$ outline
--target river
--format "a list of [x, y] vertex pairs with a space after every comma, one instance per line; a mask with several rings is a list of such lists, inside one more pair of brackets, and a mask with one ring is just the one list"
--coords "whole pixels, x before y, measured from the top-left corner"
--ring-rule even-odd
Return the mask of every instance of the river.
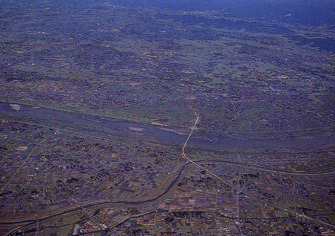
[[[122, 132], [131, 135], [137, 133], [143, 135], [143, 138], [148, 137], [154, 138], [157, 141], [166, 144], [176, 144], [182, 146], [188, 136], [177, 132], [166, 129], [156, 125], [144, 124], [122, 120], [118, 120], [90, 115], [79, 114], [39, 107], [38, 108], [27, 105], [14, 106], [8, 103], [0, 103], [0, 114], [14, 115], [23, 118], [32, 119], [36, 119], [38, 125], [38, 121], [51, 121], [60, 123], [63, 125], [75, 123], [78, 126], [86, 127], [90, 125], [96, 127], [100, 127], [101, 132], [105, 131]], [[327, 135], [320, 133], [305, 139], [280, 139], [258, 140], [250, 140], [236, 139], [221, 135], [218, 140], [210, 140], [191, 138], [188, 144], [187, 148], [194, 148], [216, 150], [235, 149], [239, 150], [252, 149], [288, 149], [301, 150], [321, 148], [335, 143], [335, 135], [332, 133]]]

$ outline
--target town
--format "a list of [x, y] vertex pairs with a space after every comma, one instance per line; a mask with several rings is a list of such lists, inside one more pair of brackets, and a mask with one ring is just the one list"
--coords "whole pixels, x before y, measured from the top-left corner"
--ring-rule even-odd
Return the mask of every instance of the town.
[[37, 0], [30, 3], [10, 3], [1, 10], [0, 93], [0, 235], [262, 235], [335, 235], [335, 137], [334, 128], [335, 80], [334, 27], [298, 25], [255, 19], [233, 17], [219, 10], [193, 11], [148, 7], [115, 5], [107, 2], [94, 2], [60, 5]]

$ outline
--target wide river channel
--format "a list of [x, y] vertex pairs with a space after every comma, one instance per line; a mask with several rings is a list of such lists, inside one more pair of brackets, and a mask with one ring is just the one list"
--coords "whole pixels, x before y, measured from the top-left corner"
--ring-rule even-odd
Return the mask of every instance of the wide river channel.
[[[7, 103], [0, 103], [0, 115], [8, 115], [20, 117], [20, 121], [22, 118], [33, 119], [41, 121], [61, 123], [63, 125], [75, 123], [78, 126], [90, 126], [99, 127], [99, 130], [110, 130], [114, 132], [137, 133], [147, 137], [151, 137], [158, 141], [166, 144], [171, 143], [183, 145], [188, 135], [169, 130], [159, 126], [106, 118], [90, 115], [85, 115], [50, 109], [39, 107], [34, 107], [27, 105], [15, 105]], [[191, 137], [187, 147], [192, 148], [219, 150], [230, 149], [296, 149], [301, 150], [321, 148], [335, 143], [335, 136], [333, 132], [331, 134], [327, 134], [322, 133], [314, 135], [304, 139], [280, 139], [258, 140], [250, 140], [236, 139], [224, 136], [220, 136], [220, 139], [210, 140], [200, 139]]]

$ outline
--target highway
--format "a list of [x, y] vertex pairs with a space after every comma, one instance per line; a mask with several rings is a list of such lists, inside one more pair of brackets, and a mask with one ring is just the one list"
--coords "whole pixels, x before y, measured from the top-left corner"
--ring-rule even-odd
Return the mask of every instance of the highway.
[[234, 165], [239, 166], [243, 166], [247, 168], [255, 169], [267, 172], [281, 174], [287, 175], [302, 176], [313, 176], [330, 175], [335, 174], [335, 169], [333, 168], [324, 169], [320, 170], [300, 171], [292, 171], [278, 170], [249, 164], [234, 161], [222, 160], [198, 160], [194, 161], [191, 161], [195, 163], [200, 163], [204, 162], [209, 163], [218, 163]]
[[[220, 177], [214, 173], [196, 163], [196, 162], [187, 157], [185, 153], [185, 149], [187, 145], [200, 118], [200, 116], [198, 112], [193, 109], [196, 115], [196, 119], [186, 140], [183, 146], [182, 151], [183, 158], [188, 162], [200, 169], [204, 170], [211, 175], [220, 181], [238, 191], [239, 193], [239, 191], [238, 187], [228, 183]], [[244, 193], [244, 197], [247, 198], [252, 198], [262, 202], [266, 204], [282, 211], [293, 214], [296, 216], [307, 219], [312, 221], [317, 222], [335, 229], [335, 225], [325, 222], [307, 215], [301, 214], [295, 211], [290, 210], [286, 208], [283, 208], [275, 204], [273, 204], [258, 197], [250, 194]], [[305, 174], [303, 173], [296, 173], [299, 174]], [[285, 173], [290, 173], [288, 172], [282, 172]], [[267, 169], [262, 169], [265, 170]], [[277, 173], [279, 172], [278, 170]]]
[[85, 208], [93, 207], [101, 205], [112, 204], [116, 204], [116, 205], [120, 204], [131, 205], [138, 205], [148, 203], [155, 201], [159, 199], [168, 193], [171, 189], [179, 180], [186, 166], [182, 165], [179, 170], [177, 175], [167, 188], [159, 195], [153, 198], [141, 201], [118, 201], [102, 200], [97, 202], [93, 202], [81, 203], [80, 206], [71, 206], [70, 209], [64, 209], [59, 212], [44, 216], [40, 217], [36, 219], [36, 216], [22, 220], [14, 221], [2, 221], [1, 220], [0, 225], [10, 225], [19, 226], [19, 227], [14, 229], [7, 233], [7, 235], [10, 235], [14, 233], [21, 228], [29, 226], [37, 223], [37, 221], [41, 222], [48, 219], [66, 214], [75, 212], [79, 210], [83, 210]]
[[[312, 176], [334, 174], [335, 170], [331, 168], [321, 172], [314, 171], [313, 173], [305, 172], [293, 172], [277, 170], [249, 164], [223, 160], [192, 160], [186, 155], [185, 151], [200, 119], [200, 115], [194, 108], [187, 104], [187, 106], [194, 111], [196, 117], [192, 127], [182, 147], [181, 154], [186, 163], [180, 167], [176, 176], [166, 189], [159, 195], [150, 199], [139, 201], [119, 201], [103, 200], [92, 202], [87, 202], [73, 205], [67, 208], [65, 208], [51, 214], [38, 217], [34, 216], [22, 220], [2, 221], [1, 220], [0, 225], [12, 225], [13, 227], [17, 227], [10, 231], [7, 235], [11, 235], [21, 228], [23, 228], [54, 217], [58, 217], [63, 215], [87, 208], [108, 204], [114, 204], [137, 205], [149, 203], [157, 200], [167, 194], [171, 189], [179, 180], [183, 172], [188, 165], [192, 165], [207, 172], [215, 178], [233, 189], [237, 189], [237, 186], [232, 185], [216, 174], [197, 163], [206, 162], [215, 162], [234, 165], [243, 166], [247, 168], [252, 168], [274, 173], [290, 175], [299, 175]], [[275, 208], [316, 222], [321, 223], [330, 227], [335, 228], [335, 225], [330, 224], [319, 220], [309, 216], [304, 215], [288, 209], [282, 208], [275, 204], [270, 203], [256, 196], [245, 193], [243, 193], [243, 197], [255, 199]], [[2, 191], [6, 188], [9, 183], [8, 183], [3, 187]], [[26, 161], [30, 155], [25, 159]], [[25, 161], [21, 164], [24, 165]]]

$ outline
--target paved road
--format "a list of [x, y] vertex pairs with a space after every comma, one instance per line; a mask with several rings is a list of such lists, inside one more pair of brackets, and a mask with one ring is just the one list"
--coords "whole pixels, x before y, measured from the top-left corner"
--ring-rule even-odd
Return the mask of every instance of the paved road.
[[[196, 162], [187, 157], [185, 153], [185, 149], [189, 141], [198, 122], [200, 117], [199, 113], [195, 111], [196, 117], [196, 119], [186, 140], [183, 146], [182, 150], [183, 158], [188, 162], [200, 169], [202, 169], [206, 171], [218, 180], [235, 189], [238, 191], [238, 197], [240, 194], [240, 190], [238, 186], [235, 186], [229, 183], [214, 173], [196, 163]], [[335, 225], [325, 222], [313, 217], [298, 213], [298, 212], [285, 208], [283, 208], [276, 204], [274, 204], [254, 195], [246, 193], [244, 193], [244, 197], [247, 198], [252, 198], [256, 200], [256, 201], [260, 201], [266, 204], [282, 211], [287, 212], [299, 217], [323, 224], [335, 229]], [[239, 196], [238, 199], [239, 201]], [[239, 216], [238, 219], [239, 221]]]
[[197, 160], [192, 162], [197, 163], [202, 163], [206, 162], [213, 163], [213, 162], [220, 163], [235, 165], [240, 166], [244, 166], [249, 168], [256, 169], [268, 172], [275, 173], [290, 175], [305, 176], [311, 176], [330, 175], [335, 174], [335, 168], [332, 167], [330, 168], [320, 170], [300, 171], [286, 171], [273, 169], [260, 166], [258, 166], [250, 164], [224, 160]]
[[[22, 105], [20, 110], [15, 110], [7, 103], [0, 103], [0, 115], [3, 114], [12, 115], [24, 118], [31, 118], [36, 119], [38, 123], [42, 121], [49, 122], [53, 122], [70, 127], [74, 126], [79, 127], [88, 128], [90, 127], [99, 131], [112, 133], [123, 132], [133, 133], [136, 132], [128, 129], [131, 127], [142, 131], [140, 132], [149, 138], [153, 138], [159, 142], [163, 143], [179, 145], [185, 142], [185, 135], [157, 126], [148, 124], [142, 124], [133, 122], [104, 118], [91, 115], [76, 114], [72, 113], [44, 108], [33, 108], [32, 106]], [[335, 134], [327, 135], [320, 134], [313, 135], [313, 138], [305, 139], [287, 139], [283, 140], [279, 139], [263, 140], [246, 140], [229, 138], [223, 135], [212, 141], [203, 139], [193, 138], [187, 142], [188, 147], [195, 147], [201, 149], [221, 150], [234, 149], [242, 150], [253, 149], [283, 149], [306, 150], [314, 149], [330, 145], [335, 144]], [[179, 130], [177, 126], [171, 129]]]
[[[41, 222], [48, 219], [66, 214], [78, 211], [78, 210], [82, 210], [82, 208], [86, 208], [93, 207], [101, 205], [110, 204], [119, 204], [134, 205], [138, 205], [153, 202], [159, 199], [168, 193], [171, 189], [179, 180], [182, 174], [186, 167], [185, 165], [184, 165], [180, 167], [180, 168], [177, 175], [167, 188], [159, 195], [153, 198], [141, 201], [115, 201], [103, 200], [98, 202], [86, 203], [71, 209], [56, 213], [45, 216], [38, 219], [40, 223]], [[28, 219], [16, 221], [0, 221], [0, 225], [17, 225], [26, 223], [28, 223], [23, 226], [25, 227], [36, 223], [37, 221], [36, 217], [31, 217], [34, 219]]]
[[[11, 109], [10, 104], [0, 103], [0, 114], [9, 114], [34, 118], [40, 119], [48, 121], [50, 119], [58, 122], [67, 123], [75, 122], [81, 125], [100, 125], [104, 127], [112, 128], [116, 130], [127, 130], [129, 133], [129, 127], [134, 127], [143, 129], [145, 134], [152, 135], [156, 135], [156, 138], [163, 139], [171, 139], [178, 142], [186, 136], [163, 130], [157, 127], [129, 122], [108, 120], [102, 118], [91, 116], [74, 114], [42, 108], [37, 109], [33, 109], [29, 106], [23, 106], [19, 111]], [[207, 140], [193, 139], [193, 143], [189, 141], [199, 121], [200, 117], [198, 113], [194, 110], [196, 115], [196, 119], [186, 140], [182, 148], [182, 155], [185, 160], [195, 166], [206, 171], [220, 181], [235, 189], [236, 187], [227, 182], [216, 174], [201, 166], [197, 163], [202, 161], [194, 161], [187, 157], [185, 150], [188, 145], [196, 146], [200, 148], [207, 148], [212, 147], [221, 149], [229, 147], [238, 148], [294, 148], [305, 148], [303, 147], [314, 148], [335, 143], [335, 135], [326, 136], [318, 135], [314, 139], [292, 140], [266, 140], [262, 141], [250, 140], [238, 140], [226, 138], [226, 139], [213, 142]], [[57, 213], [42, 217], [37, 220], [41, 221], [45, 220], [82, 209], [105, 204], [117, 204], [138, 205], [155, 201], [162, 197], [170, 191], [172, 187], [176, 184], [185, 168], [185, 164], [180, 169], [177, 175], [164, 192], [154, 198], [142, 201], [113, 201], [103, 200], [98, 202], [86, 203], [80, 206]], [[26, 224], [23, 226], [28, 226], [37, 222], [36, 218], [19, 221], [0, 222], [0, 225], [15, 225]], [[213, 161], [230, 164], [243, 165], [252, 168], [256, 168], [273, 172], [289, 174], [289, 172], [273, 170], [241, 163], [216, 160]], [[286, 209], [282, 209], [270, 203], [266, 203], [287, 212], [333, 227], [335, 226], [304, 215], [299, 214], [293, 211]], [[255, 196], [245, 194], [245, 196], [259, 200], [262, 200]], [[294, 173], [302, 175], [308, 175], [308, 173]], [[329, 172], [333, 173], [334, 169]], [[318, 175], [319, 173], [314, 173]]]

